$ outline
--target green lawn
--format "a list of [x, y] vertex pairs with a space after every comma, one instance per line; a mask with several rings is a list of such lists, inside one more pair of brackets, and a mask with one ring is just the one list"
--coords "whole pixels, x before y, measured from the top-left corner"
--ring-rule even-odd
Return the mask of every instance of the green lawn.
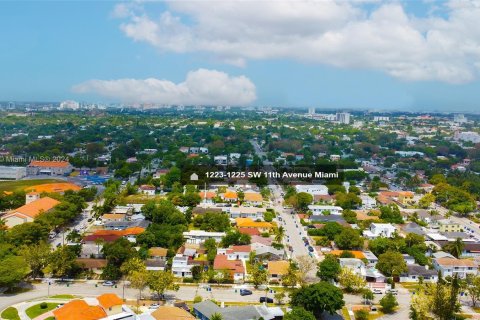
[[144, 204], [152, 200], [158, 201], [165, 198], [165, 197], [160, 195], [150, 196], [143, 194], [137, 194], [133, 195], [130, 195], [125, 197], [125, 201], [129, 203], [133, 203]]
[[65, 182], [65, 181], [57, 179], [37, 179], [33, 180], [28, 180], [6, 181], [1, 181], [0, 184], [0, 192], [9, 191], [9, 192], [18, 191], [24, 190], [27, 186], [28, 187], [40, 184], [52, 183], [61, 182]]
[[60, 295], [55, 295], [50, 297], [50, 298], [57, 299], [74, 299], [75, 297], [74, 295], [64, 294], [58, 294]]
[[47, 303], [47, 308], [43, 309], [40, 308], [41, 303], [32, 306], [25, 310], [26, 314], [32, 319], [38, 316], [56, 308], [59, 304], [60, 303]]
[[4, 310], [1, 314], [1, 318], [8, 320], [20, 320], [17, 309], [12, 307], [8, 307], [8, 308]]
[[409, 290], [410, 291], [416, 291], [420, 286], [420, 284], [418, 283], [414, 283], [416, 282], [410, 283], [411, 282], [407, 283], [400, 283], [401, 286]]
[[46, 320], [55, 320], [55, 317], [52, 316], [45, 319]]

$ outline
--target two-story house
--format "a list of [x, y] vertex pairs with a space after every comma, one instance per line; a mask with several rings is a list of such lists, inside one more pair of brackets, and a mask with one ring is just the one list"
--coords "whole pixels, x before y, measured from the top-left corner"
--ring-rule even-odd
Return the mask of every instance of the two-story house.
[[386, 224], [382, 223], [372, 223], [369, 229], [363, 231], [363, 236], [367, 238], [368, 239], [374, 239], [378, 237], [384, 237], [391, 238], [394, 234], [396, 231], [396, 227], [389, 223]]
[[436, 270], [441, 272], [443, 277], [458, 275], [459, 278], [464, 279], [468, 274], [477, 275], [478, 271], [478, 264], [474, 260], [466, 259], [459, 259], [446, 257], [444, 258], [439, 258], [433, 259], [433, 265]]

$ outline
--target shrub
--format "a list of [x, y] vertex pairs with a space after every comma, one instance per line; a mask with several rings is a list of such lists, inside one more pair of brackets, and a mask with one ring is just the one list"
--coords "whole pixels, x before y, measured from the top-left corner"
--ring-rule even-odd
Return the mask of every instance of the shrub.
[[42, 309], [46, 309], [48, 306], [46, 302], [42, 302], [41, 304], [40, 302], [40, 308]]
[[363, 309], [362, 309], [354, 312], [355, 320], [368, 320], [369, 312], [367, 310]]

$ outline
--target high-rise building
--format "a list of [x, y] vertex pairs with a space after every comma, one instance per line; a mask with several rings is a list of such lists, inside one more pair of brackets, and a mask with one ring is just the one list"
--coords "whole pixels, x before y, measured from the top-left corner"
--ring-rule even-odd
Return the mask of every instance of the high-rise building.
[[345, 113], [336, 113], [336, 121], [343, 124], [349, 124], [350, 122], [350, 113], [349, 113], [343, 112]]
[[313, 107], [309, 107], [308, 110], [308, 114], [310, 115], [314, 115], [315, 113], [315, 108]]
[[463, 115], [465, 114], [454, 114], [454, 122], [459, 123], [464, 123], [468, 122], [468, 119]]

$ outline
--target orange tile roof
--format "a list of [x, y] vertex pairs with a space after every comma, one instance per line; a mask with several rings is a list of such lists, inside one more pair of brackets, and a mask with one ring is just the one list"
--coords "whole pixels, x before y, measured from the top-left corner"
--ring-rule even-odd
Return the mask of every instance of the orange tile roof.
[[114, 306], [121, 305], [123, 304], [123, 300], [115, 294], [111, 293], [106, 293], [108, 294], [103, 294], [97, 297], [97, 299], [102, 307], [105, 309], [107, 309]]
[[379, 191], [379, 196], [392, 197], [398, 197], [399, 193], [400, 192], [394, 191], [381, 191], [380, 193]]
[[152, 318], [153, 317], [157, 320], [187, 320], [192, 319], [192, 320], [196, 319], [195, 317], [183, 309], [177, 307], [171, 306], [160, 306], [158, 309], [151, 313]]
[[250, 218], [237, 218], [235, 219], [238, 227], [241, 228], [272, 228], [272, 224], [267, 222], [259, 222], [255, 221]]
[[202, 200], [203, 199], [212, 199], [216, 197], [216, 193], [211, 191], [206, 191], [208, 192], [203, 191], [201, 192], [199, 192], [199, 194]]
[[123, 235], [137, 235], [142, 233], [146, 230], [144, 228], [140, 227], [132, 227], [120, 231], [123, 231]]
[[275, 274], [279, 275], [283, 275], [287, 273], [290, 263], [287, 261], [269, 261], [268, 264], [268, 272], [270, 275]]
[[74, 300], [69, 302], [63, 306], [53, 311], [56, 320], [80, 320], [78, 319], [87, 320], [97, 320], [106, 317], [107, 315], [103, 309], [99, 306], [91, 306], [87, 304], [84, 300]]
[[263, 201], [263, 198], [261, 194], [259, 193], [245, 193], [244, 196], [244, 200], [246, 201], [259, 202]]
[[60, 203], [60, 202], [52, 198], [48, 197], [44, 197], [29, 203], [16, 209], [10, 211], [5, 217], [6, 217], [10, 214], [19, 213], [23, 215], [27, 216], [31, 218], [35, 218], [37, 216], [42, 212], [46, 212], [50, 210]]
[[243, 234], [247, 234], [251, 236], [255, 235], [259, 235], [261, 234], [259, 230], [254, 228], [248, 228], [241, 227], [237, 229], [239, 230], [238, 231]]
[[[344, 251], [349, 251], [353, 254], [355, 258], [360, 259], [364, 259], [365, 257], [364, 253], [361, 251], [354, 251], [346, 250]], [[329, 252], [329, 253], [333, 255], [340, 256], [343, 252], [343, 250], [333, 250]]]
[[249, 245], [235, 245], [230, 248], [235, 252], [251, 252], [251, 246]]
[[245, 269], [244, 269], [242, 261], [238, 260], [228, 260], [227, 256], [225, 255], [217, 255], [214, 260], [214, 270], [230, 270], [231, 272], [240, 273], [245, 273]]
[[141, 227], [133, 227], [123, 230], [98, 230], [93, 233], [94, 236], [106, 236], [115, 235], [119, 236], [132, 235], [137, 235], [142, 233], [146, 230], [145, 229]]
[[234, 191], [229, 190], [225, 192], [223, 196], [226, 199], [232, 199], [234, 200], [238, 198], [238, 196], [236, 192]]
[[31, 161], [30, 166], [43, 167], [67, 167], [71, 164], [67, 161]]
[[125, 219], [126, 214], [105, 214], [101, 217], [104, 219], [115, 220], [121, 219]]
[[68, 190], [78, 191], [81, 190], [81, 187], [72, 183], [50, 183], [48, 184], [43, 184], [27, 187], [24, 189], [26, 192], [30, 191], [34, 191], [39, 193], [44, 192], [50, 193], [59, 192], [64, 192]]

